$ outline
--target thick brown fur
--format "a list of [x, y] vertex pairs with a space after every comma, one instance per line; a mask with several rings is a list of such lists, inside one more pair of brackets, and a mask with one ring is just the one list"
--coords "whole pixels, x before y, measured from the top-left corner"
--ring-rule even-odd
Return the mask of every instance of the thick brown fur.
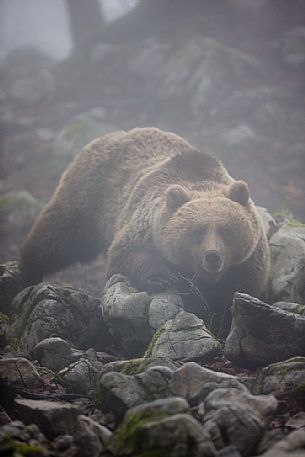
[[108, 266], [107, 277], [119, 272], [129, 277], [140, 290], [157, 290], [171, 285], [178, 276], [193, 278], [203, 290], [219, 292], [229, 300], [233, 292], [237, 290], [260, 296], [266, 286], [269, 264], [268, 246], [262, 227], [262, 223], [253, 203], [249, 197], [247, 184], [242, 181], [234, 181], [220, 161], [208, 153], [198, 151], [177, 135], [154, 128], [137, 128], [127, 132], [121, 131], [109, 134], [88, 144], [67, 169], [50, 201], [39, 216], [20, 251], [20, 263], [28, 284], [40, 281], [45, 273], [53, 272], [77, 262], [86, 262], [103, 252], [107, 255]]

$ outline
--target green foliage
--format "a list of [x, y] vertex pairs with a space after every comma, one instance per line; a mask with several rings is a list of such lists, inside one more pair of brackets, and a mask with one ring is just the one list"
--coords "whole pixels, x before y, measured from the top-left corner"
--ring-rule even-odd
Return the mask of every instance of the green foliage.
[[287, 224], [288, 226], [295, 227], [305, 227], [305, 223], [303, 223], [295, 218], [293, 216], [287, 209], [283, 209], [272, 214], [274, 215], [275, 219], [280, 219], [284, 220]]

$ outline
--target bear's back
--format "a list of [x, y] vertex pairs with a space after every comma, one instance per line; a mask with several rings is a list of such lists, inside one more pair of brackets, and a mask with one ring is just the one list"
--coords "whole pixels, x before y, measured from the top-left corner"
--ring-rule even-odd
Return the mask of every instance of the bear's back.
[[91, 142], [85, 149], [96, 154], [100, 161], [110, 163], [124, 168], [133, 170], [153, 165], [155, 163], [159, 163], [164, 159], [172, 157], [182, 150], [192, 148], [189, 143], [174, 133], [163, 131], [157, 128], [135, 128], [129, 131], [117, 131], [108, 134]]

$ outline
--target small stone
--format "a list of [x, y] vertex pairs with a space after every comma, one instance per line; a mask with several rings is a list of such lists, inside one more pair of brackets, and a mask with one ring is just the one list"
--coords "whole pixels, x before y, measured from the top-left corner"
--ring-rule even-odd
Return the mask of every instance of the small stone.
[[113, 412], [117, 418], [122, 419], [127, 410], [132, 407], [140, 404], [145, 401], [145, 389], [140, 385], [134, 376], [130, 376], [115, 372], [111, 372], [103, 375], [98, 382], [97, 393], [97, 407], [101, 409], [104, 413]]
[[108, 363], [103, 366], [101, 372], [101, 376], [106, 373], [111, 372], [120, 372], [127, 375], [135, 375], [145, 371], [147, 369], [154, 366], [164, 366], [169, 368], [174, 371], [179, 365], [168, 358], [139, 358], [137, 359], [123, 360], [111, 362]]
[[16, 399], [15, 403], [18, 415], [25, 424], [36, 424], [44, 435], [49, 439], [52, 440], [57, 436], [65, 434], [72, 434], [77, 420], [78, 411], [75, 407], [67, 403], [62, 403], [53, 401], [22, 399]]
[[273, 393], [277, 395], [285, 394], [284, 395], [297, 394], [295, 393], [305, 392], [305, 357], [296, 357], [288, 360], [272, 364], [264, 368], [260, 373], [257, 380], [257, 392], [265, 394]]
[[305, 305], [302, 305], [298, 303], [291, 303], [287, 302], [282, 301], [278, 302], [272, 303], [272, 306], [274, 306], [280, 309], [290, 312], [298, 314], [303, 315], [305, 316]]
[[103, 365], [99, 361], [91, 362], [90, 360], [82, 359], [65, 368], [57, 373], [58, 379], [60, 384], [64, 386], [68, 392], [83, 394], [87, 394], [94, 387], [101, 369]]
[[31, 352], [33, 358], [39, 361], [40, 365], [48, 368], [56, 372], [68, 365], [72, 362], [78, 359], [83, 355], [83, 351], [79, 351], [76, 357], [72, 355], [72, 350], [71, 346], [68, 342], [63, 339], [59, 337], [52, 337], [43, 340], [36, 345]]
[[299, 429], [292, 432], [286, 437], [280, 441], [276, 443], [266, 452], [260, 455], [263, 457], [304, 457], [305, 441], [305, 434], [303, 429]]
[[155, 401], [148, 402], [132, 408], [126, 413], [124, 420], [127, 421], [131, 419], [133, 415], [141, 417], [151, 417], [155, 415], [171, 415], [183, 413], [188, 413], [190, 409], [188, 403], [185, 399], [178, 397], [168, 397], [168, 398], [153, 400]]
[[37, 370], [33, 364], [28, 360], [24, 358], [20, 357], [14, 357], [12, 358], [4, 358], [0, 359], [0, 379], [7, 383], [12, 384], [16, 384], [23, 387], [29, 387], [38, 386], [42, 384], [42, 380]]
[[175, 318], [169, 321], [157, 331], [146, 353], [151, 357], [166, 357], [174, 360], [187, 361], [196, 360], [205, 361], [211, 359], [219, 353], [221, 348], [220, 343], [209, 333], [202, 320], [193, 314], [182, 311], [177, 314]]
[[204, 430], [210, 434], [216, 448], [220, 449], [227, 445], [232, 445], [236, 447], [243, 456], [252, 455], [255, 451], [258, 443], [267, 429], [270, 422], [277, 408], [277, 400], [272, 396], [255, 396], [244, 390], [233, 388], [219, 388], [214, 390], [208, 395], [204, 401]]
[[97, 405], [104, 413], [113, 412], [118, 419], [122, 419], [127, 410], [132, 407], [136, 406], [153, 399], [166, 398], [169, 394], [169, 386], [172, 376], [172, 370], [165, 366], [153, 366], [142, 372], [132, 376], [117, 372], [109, 372], [101, 376], [97, 385]]
[[292, 428], [294, 429], [305, 428], [305, 412], [303, 411], [301, 411], [291, 417], [285, 424], [286, 427]]
[[108, 447], [112, 436], [112, 432], [111, 432], [105, 427], [99, 424], [90, 418], [84, 415], [79, 415], [77, 422], [74, 429], [74, 441], [79, 451], [83, 457], [97, 457], [101, 455]]
[[72, 447], [73, 443], [74, 443], [73, 438], [71, 435], [60, 435], [55, 438], [52, 444], [59, 452], [65, 451], [70, 448]]
[[207, 368], [201, 366], [193, 362], [186, 363], [180, 368], [173, 372], [169, 387], [172, 394], [184, 397], [188, 399], [194, 398], [202, 393], [202, 389], [208, 386], [206, 393], [207, 394], [216, 387], [225, 383], [226, 383], [226, 387], [237, 387], [244, 388], [237, 378], [228, 374], [220, 372], [216, 372]]

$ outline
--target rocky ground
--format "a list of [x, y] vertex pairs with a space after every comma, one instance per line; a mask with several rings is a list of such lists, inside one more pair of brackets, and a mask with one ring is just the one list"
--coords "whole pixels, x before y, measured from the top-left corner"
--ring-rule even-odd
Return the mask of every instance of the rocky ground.
[[[23, 290], [18, 280], [18, 267], [14, 261], [0, 266], [0, 406], [0, 456], [167, 456], [305, 456], [305, 239], [304, 218], [304, 184], [305, 118], [304, 103], [305, 33], [301, 2], [296, 0], [293, 5], [301, 5], [294, 15], [281, 13], [284, 2], [277, 1], [276, 10], [260, 12], [241, 10], [242, 22], [227, 23], [229, 15], [216, 8], [190, 18], [191, 25], [182, 22], [176, 27], [158, 19], [140, 30], [137, 18], [125, 20], [123, 39], [108, 39], [107, 30], [89, 46], [77, 50], [67, 61], [58, 63], [34, 50], [17, 50], [0, 62], [1, 135], [0, 206], [0, 247], [2, 263], [16, 258], [19, 246], [41, 208], [50, 196], [63, 170], [85, 143], [109, 131], [151, 125], [177, 132], [198, 147], [211, 149], [224, 163], [233, 177], [248, 180], [254, 201], [269, 208], [274, 217], [262, 210], [272, 253], [272, 270], [269, 293], [265, 303], [238, 293], [232, 306], [232, 325], [228, 337], [219, 339], [220, 332], [211, 333], [212, 309], [205, 320], [183, 308], [181, 297], [174, 293], [150, 295], [136, 291], [125, 277], [115, 276], [106, 285], [103, 276], [104, 259], [100, 257], [91, 266], [78, 266], [50, 278], [43, 284]], [[113, 35], [119, 36], [117, 24]]]
[[23, 290], [18, 280], [18, 267], [15, 261], [1, 266], [1, 295], [0, 424], [0, 456], [133, 456], [230, 457], [262, 455], [268, 457], [305, 456], [305, 227], [290, 218], [278, 223], [265, 211], [261, 209], [270, 243], [272, 263], [268, 304], [245, 294], [236, 293], [231, 309], [232, 317], [231, 330], [226, 338], [218, 339], [201, 318], [184, 310], [181, 296], [173, 292], [152, 295], [137, 291], [124, 276], [117, 275], [108, 280], [101, 300], [80, 290], [44, 282]]

